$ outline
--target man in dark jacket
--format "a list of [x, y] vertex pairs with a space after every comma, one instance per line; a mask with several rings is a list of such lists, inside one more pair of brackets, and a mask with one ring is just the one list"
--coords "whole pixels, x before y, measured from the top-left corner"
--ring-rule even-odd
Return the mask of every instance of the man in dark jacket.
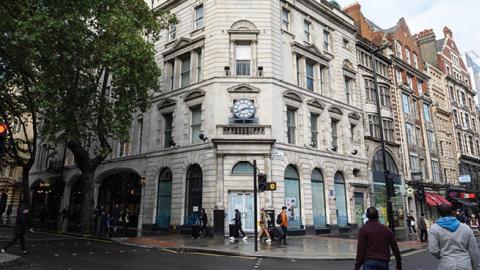
[[242, 229], [241, 214], [239, 210], [237, 209], [235, 209], [235, 214], [234, 221], [239, 233], [241, 233], [243, 236], [243, 241], [245, 241], [247, 240], [247, 236], [246, 235], [243, 231]]
[[401, 270], [402, 268], [400, 251], [392, 231], [384, 225], [378, 222], [379, 215], [378, 214], [378, 210], [374, 207], [369, 207], [367, 211], [368, 222], [359, 230], [356, 261], [354, 269], [359, 270], [363, 266], [363, 270], [389, 270], [390, 250], [391, 249], [395, 257], [396, 263], [396, 270]]
[[1, 253], [5, 253], [7, 249], [11, 246], [19, 239], [20, 241], [21, 247], [23, 254], [27, 254], [28, 253], [25, 248], [25, 237], [24, 237], [27, 230], [27, 221], [28, 209], [23, 207], [20, 204], [17, 209], [17, 216], [15, 228], [15, 235], [11, 242], [7, 244], [4, 248], [0, 250]]
[[426, 242], [428, 241], [428, 237], [427, 226], [424, 216], [424, 214], [421, 214], [421, 216], [419, 220], [420, 238], [421, 242]]

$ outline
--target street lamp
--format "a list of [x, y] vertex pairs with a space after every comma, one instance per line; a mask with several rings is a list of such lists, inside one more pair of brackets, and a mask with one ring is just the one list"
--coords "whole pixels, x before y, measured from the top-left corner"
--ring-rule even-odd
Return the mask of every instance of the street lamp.
[[392, 199], [394, 187], [393, 184], [393, 178], [389, 176], [391, 175], [387, 168], [386, 152], [382, 118], [381, 113], [380, 99], [378, 87], [375, 56], [378, 52], [382, 51], [389, 46], [385, 44], [379, 48], [370, 51], [372, 62], [372, 68], [373, 74], [374, 84], [376, 95], [376, 105], [378, 120], [379, 118], [380, 138], [382, 157], [384, 174], [384, 179], [386, 186], [387, 208], [387, 218], [389, 227], [395, 236], [395, 234]]
[[139, 183], [141, 187], [141, 192], [140, 207], [137, 224], [137, 237], [141, 237], [142, 235], [143, 220], [144, 212], [144, 197], [145, 191], [146, 177], [140, 177], [139, 182]]

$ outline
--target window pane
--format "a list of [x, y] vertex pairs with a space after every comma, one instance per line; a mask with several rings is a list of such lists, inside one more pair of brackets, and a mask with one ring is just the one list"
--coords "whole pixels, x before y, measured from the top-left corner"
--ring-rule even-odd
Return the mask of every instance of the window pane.
[[200, 135], [201, 129], [201, 108], [199, 107], [197, 108], [193, 108], [191, 109], [192, 117], [192, 122], [191, 126], [192, 132], [192, 143], [196, 143], [200, 142], [199, 133]]
[[312, 90], [314, 90], [314, 65], [309, 63], [307, 63], [306, 66], [306, 73], [307, 85], [307, 89]]
[[182, 59], [181, 74], [181, 87], [183, 87], [189, 84], [190, 80], [190, 56], [189, 56], [186, 58]]
[[287, 109], [287, 126], [288, 130], [287, 131], [288, 143], [294, 144], [295, 142], [295, 127], [296, 129], [295, 122], [295, 110], [291, 109]]
[[251, 60], [251, 48], [250, 44], [236, 44], [236, 60]]

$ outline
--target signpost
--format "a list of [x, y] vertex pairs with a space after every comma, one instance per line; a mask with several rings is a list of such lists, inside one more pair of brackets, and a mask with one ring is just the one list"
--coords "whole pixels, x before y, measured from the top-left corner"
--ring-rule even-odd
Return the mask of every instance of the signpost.
[[258, 234], [258, 230], [257, 225], [258, 221], [257, 212], [257, 169], [256, 160], [253, 160], [253, 164], [254, 170], [253, 174], [254, 194], [254, 239], [254, 251], [257, 252], [258, 250], [258, 240], [257, 242]]

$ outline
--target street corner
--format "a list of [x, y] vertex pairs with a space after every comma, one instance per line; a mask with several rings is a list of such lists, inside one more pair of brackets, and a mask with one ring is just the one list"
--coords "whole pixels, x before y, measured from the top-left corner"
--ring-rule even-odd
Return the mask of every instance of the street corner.
[[1, 254], [0, 252], [0, 266], [3, 266], [8, 265], [13, 263], [19, 259], [20, 259], [20, 256], [18, 256], [11, 254], [7, 254], [9, 253]]
[[149, 247], [162, 248], [174, 248], [178, 246], [176, 242], [174, 241], [167, 241], [155, 239], [147, 237], [134, 237], [132, 238], [122, 239], [118, 241], [118, 243], [128, 245], [133, 245]]

